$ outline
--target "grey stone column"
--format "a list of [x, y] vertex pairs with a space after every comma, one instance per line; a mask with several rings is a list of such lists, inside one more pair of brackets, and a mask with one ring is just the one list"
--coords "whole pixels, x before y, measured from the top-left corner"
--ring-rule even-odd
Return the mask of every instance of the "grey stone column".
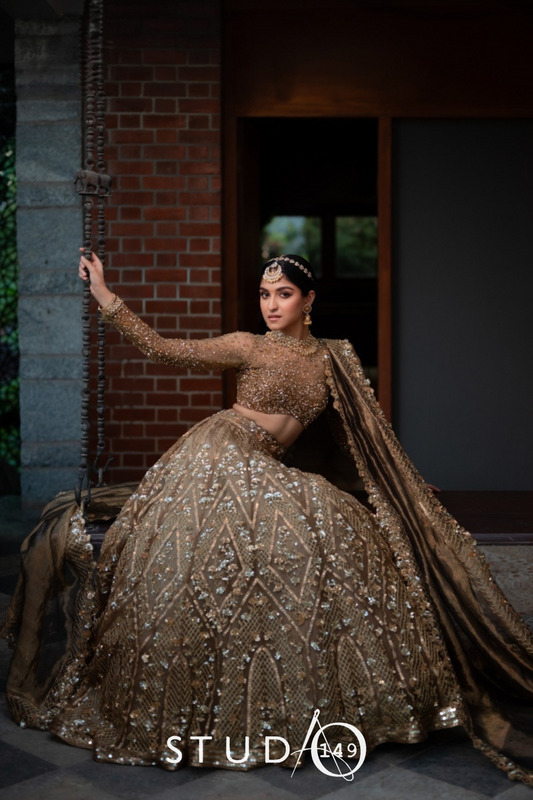
[[16, 20], [15, 60], [17, 103], [16, 156], [18, 195], [17, 227], [19, 270], [20, 393], [22, 452], [22, 503], [27, 506], [42, 504], [53, 498], [58, 491], [72, 489], [76, 481], [80, 434], [81, 346], [81, 283], [77, 277], [78, 247], [82, 240], [81, 204], [73, 188], [73, 175], [81, 164], [81, 115], [79, 69], [79, 19], [69, 18], [54, 22]]

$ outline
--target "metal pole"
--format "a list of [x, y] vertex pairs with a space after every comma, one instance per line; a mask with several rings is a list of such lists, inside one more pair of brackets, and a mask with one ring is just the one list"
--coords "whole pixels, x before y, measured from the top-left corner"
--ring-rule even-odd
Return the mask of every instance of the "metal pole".
[[[82, 30], [82, 88], [85, 112], [85, 168], [78, 170], [74, 183], [77, 192], [84, 197], [84, 255], [90, 259], [92, 254], [93, 210], [96, 204], [98, 211], [97, 227], [98, 233], [98, 257], [105, 263], [105, 199], [110, 193], [111, 178], [105, 173], [104, 150], [104, 140], [105, 124], [104, 119], [105, 97], [103, 89], [103, 0], [86, 0]], [[81, 507], [83, 484], [87, 485], [87, 493], [83, 503], [84, 512], [90, 502], [91, 488], [89, 458], [90, 440], [90, 366], [91, 344], [90, 289], [89, 280], [84, 283], [83, 298], [83, 338], [82, 353], [83, 357], [81, 419], [82, 432], [80, 462], [75, 490], [76, 503]], [[98, 486], [103, 485], [103, 476], [111, 459], [108, 460], [104, 468], [98, 467], [98, 461], [105, 448], [105, 409], [104, 400], [105, 378], [105, 334], [103, 320], [98, 319], [97, 433], [97, 455], [92, 469], [98, 473]]]

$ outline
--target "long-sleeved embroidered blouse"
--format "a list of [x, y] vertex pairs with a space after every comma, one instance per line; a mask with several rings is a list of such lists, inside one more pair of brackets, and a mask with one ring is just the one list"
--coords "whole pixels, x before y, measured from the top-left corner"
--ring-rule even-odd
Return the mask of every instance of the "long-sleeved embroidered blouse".
[[103, 317], [126, 336], [138, 349], [154, 361], [197, 370], [223, 370], [234, 367], [237, 372], [237, 402], [248, 409], [271, 414], [288, 414], [294, 417], [306, 428], [326, 407], [328, 396], [324, 365], [325, 345], [312, 336], [302, 342], [277, 331], [270, 331], [263, 336], [239, 331], [212, 338], [194, 339], [164, 338], [145, 323], [119, 299], [105, 309], [100, 309]]

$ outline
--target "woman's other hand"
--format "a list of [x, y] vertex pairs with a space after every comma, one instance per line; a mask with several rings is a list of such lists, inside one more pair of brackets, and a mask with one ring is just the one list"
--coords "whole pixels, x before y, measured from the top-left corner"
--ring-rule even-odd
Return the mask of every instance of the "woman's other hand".
[[[113, 294], [108, 288], [105, 283], [103, 266], [99, 258], [93, 252], [91, 261], [83, 255], [80, 256], [79, 269], [79, 277], [83, 280], [87, 280], [87, 275], [86, 268], [90, 276], [90, 291], [102, 308], [110, 304], [114, 298]], [[80, 248], [80, 252], [84, 253], [84, 248]]]
[[441, 489], [429, 483], [426, 483], [426, 485], [432, 493], [440, 493]]

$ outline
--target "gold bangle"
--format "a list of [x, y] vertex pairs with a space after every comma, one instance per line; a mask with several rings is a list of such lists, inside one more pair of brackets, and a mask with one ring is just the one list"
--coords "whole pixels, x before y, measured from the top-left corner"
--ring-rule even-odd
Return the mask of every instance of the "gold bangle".
[[112, 301], [104, 307], [100, 306], [98, 307], [98, 311], [105, 317], [109, 318], [115, 316], [118, 311], [124, 303], [124, 301], [114, 293]]

